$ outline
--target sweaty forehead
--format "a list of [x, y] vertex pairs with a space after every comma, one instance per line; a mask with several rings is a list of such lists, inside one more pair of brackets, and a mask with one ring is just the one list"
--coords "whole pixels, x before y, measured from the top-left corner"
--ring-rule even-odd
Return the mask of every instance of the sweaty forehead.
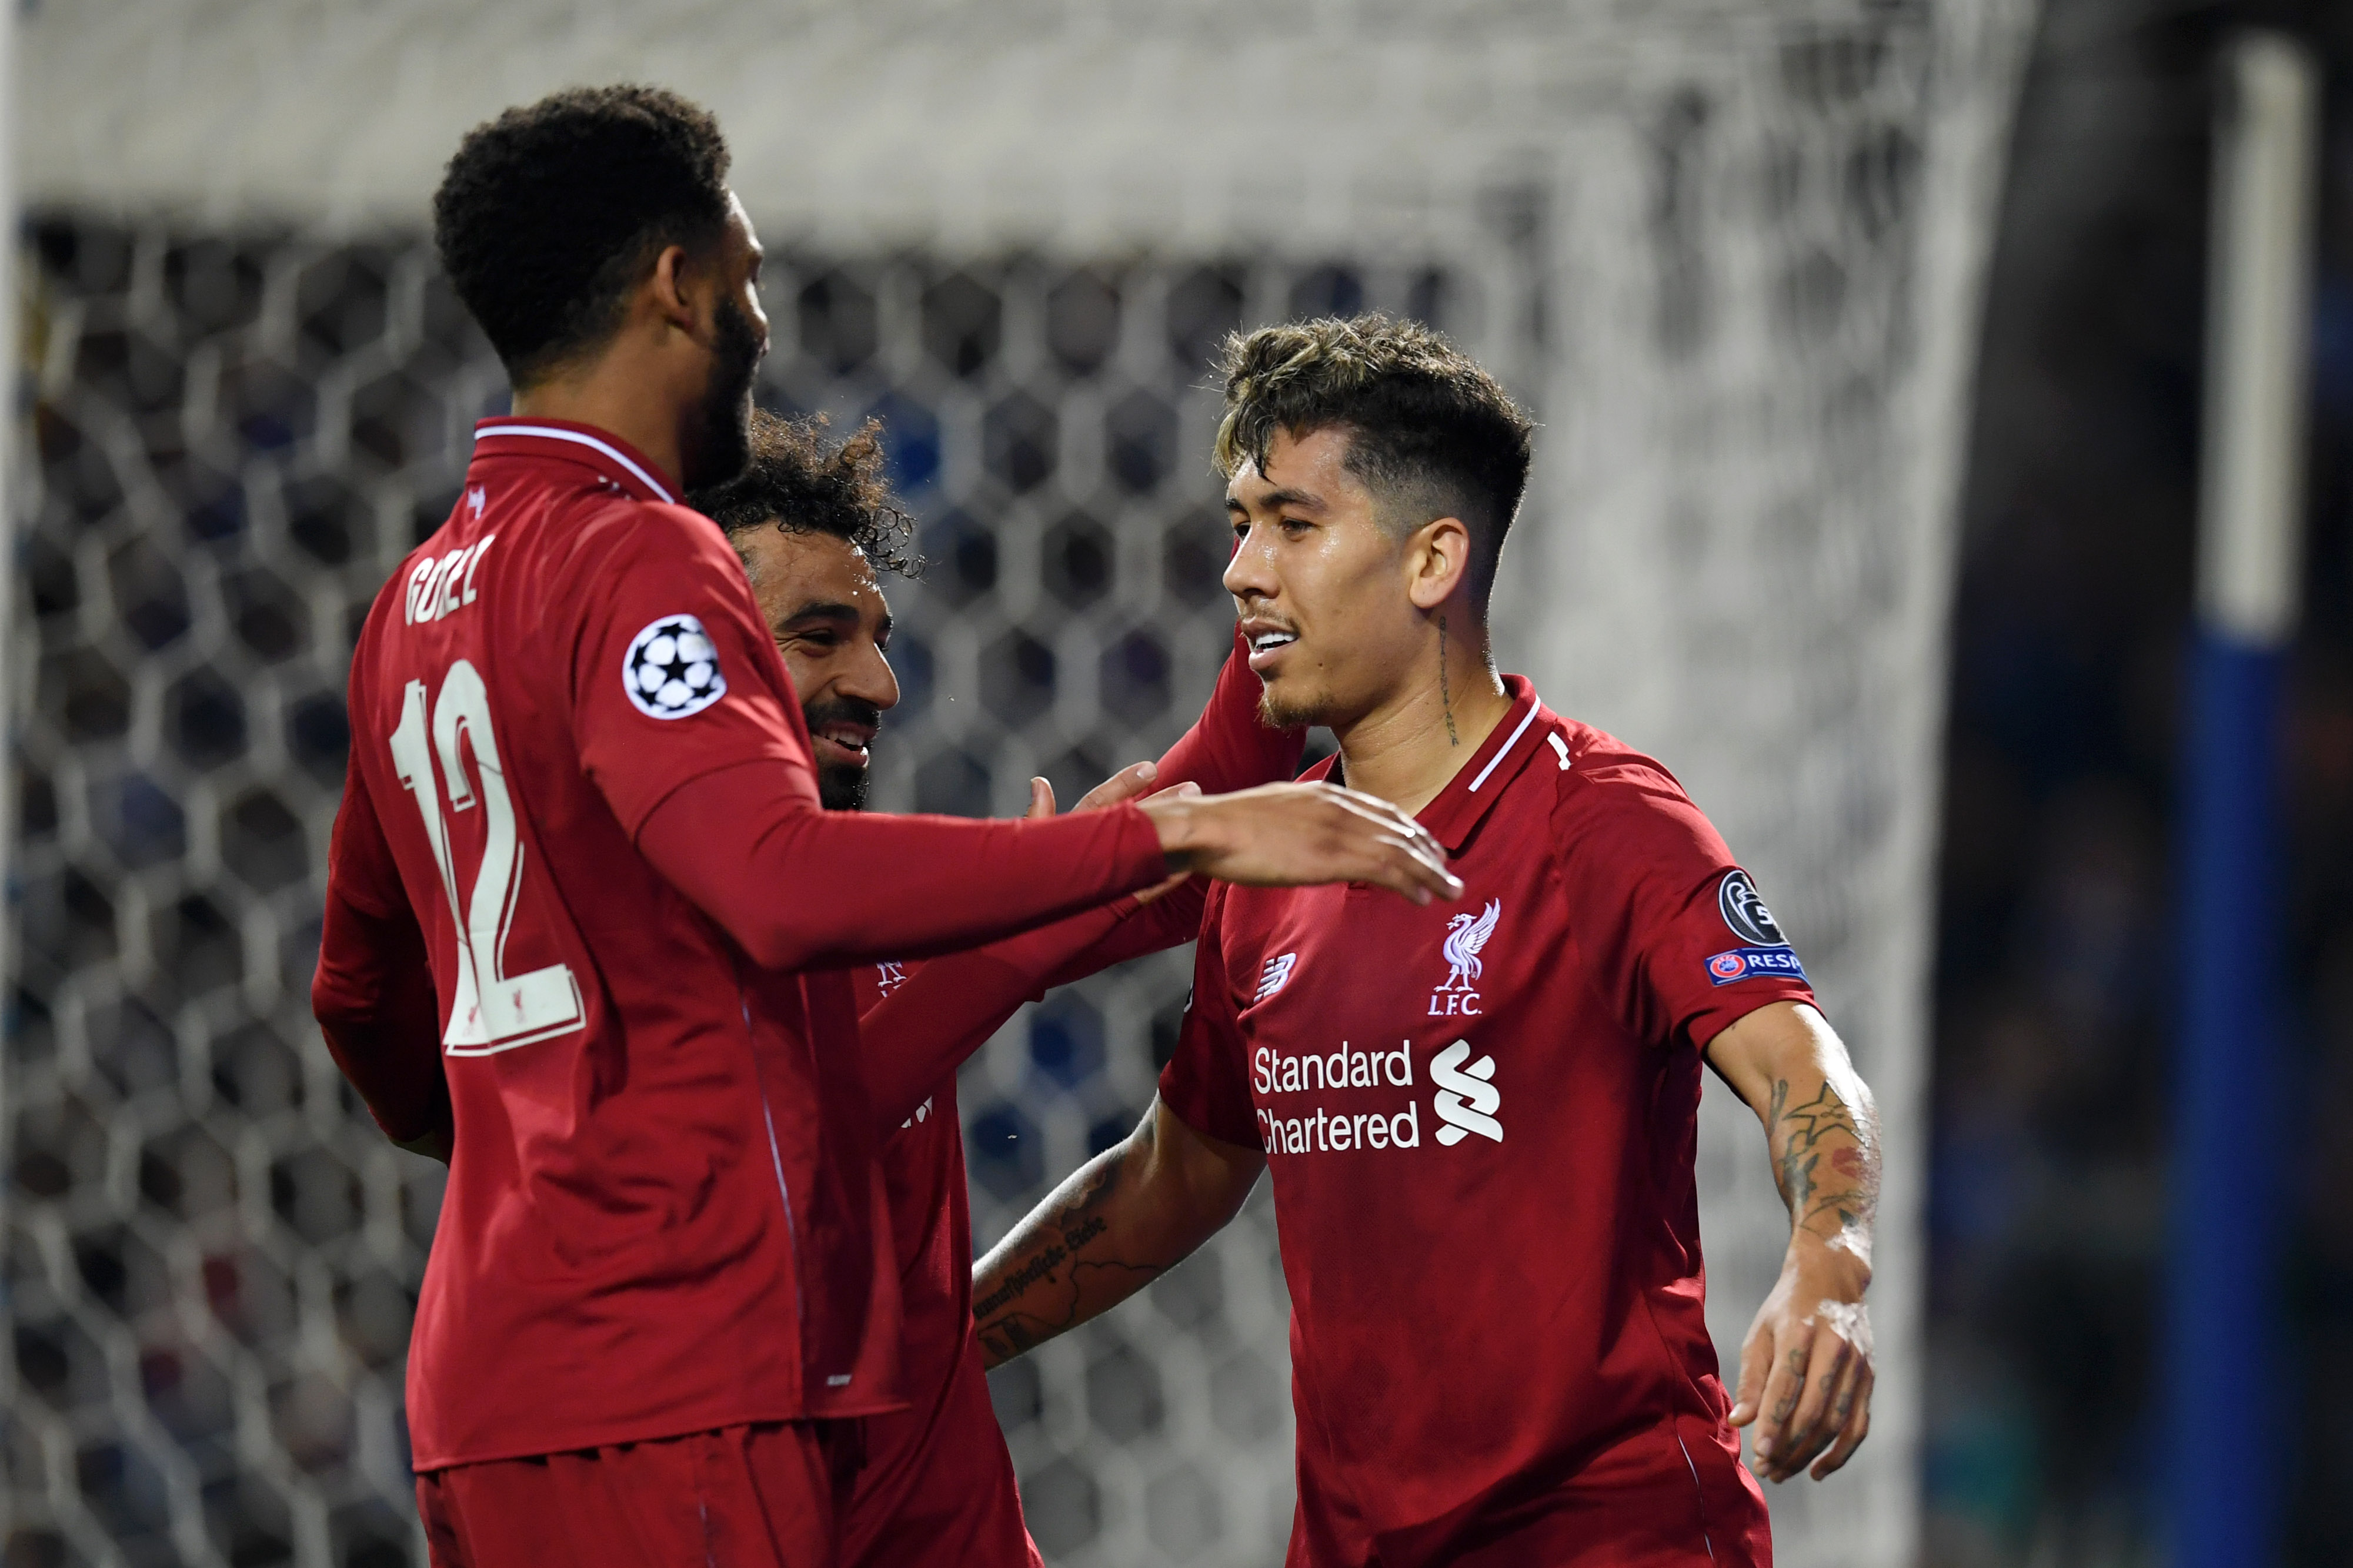
[[849, 605], [871, 616], [888, 616], [888, 606], [869, 561], [853, 543], [836, 535], [818, 531], [790, 532], [767, 524], [738, 536], [739, 548], [747, 559], [756, 596], [768, 616], [790, 615], [800, 605], [817, 603]]
[[1296, 437], [1287, 430], [1278, 430], [1270, 443], [1263, 462], [1245, 456], [1227, 484], [1226, 500], [1229, 508], [1253, 511], [1292, 506], [1310, 510], [1334, 510], [1370, 500], [1362, 481], [1347, 467], [1350, 433], [1345, 426], [1322, 427]]

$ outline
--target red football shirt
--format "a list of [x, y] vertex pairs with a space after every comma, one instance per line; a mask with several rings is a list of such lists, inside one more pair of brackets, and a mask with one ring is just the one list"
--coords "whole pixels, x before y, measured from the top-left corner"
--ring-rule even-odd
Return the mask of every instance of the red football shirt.
[[[869, 1079], [881, 1119], [903, 1115], [902, 1125], [886, 1129], [881, 1152], [904, 1309], [902, 1365], [910, 1408], [869, 1420], [865, 1465], [842, 1522], [843, 1562], [849, 1568], [1019, 1568], [1037, 1560], [1023, 1522], [1013, 1466], [989, 1397], [971, 1311], [972, 1222], [954, 1066], [995, 1033], [1025, 1001], [1129, 958], [1182, 944], [1198, 933], [1206, 885], [1198, 878], [1141, 909], [1130, 899], [989, 946], [925, 963], [870, 965], [856, 972]], [[1288, 778], [1297, 771], [1303, 732], [1267, 731], [1255, 719], [1261, 685], [1237, 645], [1200, 719], [1159, 762], [1158, 789], [1190, 780], [1212, 795]]]
[[1546, 710], [1524, 679], [1508, 677], [1510, 712], [1420, 816], [1467, 889], [1460, 902], [1419, 908], [1365, 885], [1287, 890], [1215, 886], [1208, 895], [1192, 1005], [1160, 1090], [1170, 1109], [1205, 1134], [1267, 1150], [1292, 1313], [1299, 1502], [1293, 1564], [1765, 1563], [1770, 1554], [1761, 1492], [1742, 1467], [1705, 1323], [1694, 1163], [1703, 1046], [1728, 1023], [1767, 1002], [1811, 999], [1797, 961], [1717, 835], [1665, 770], [1606, 735]]
[[[1149, 823], [1132, 809], [1044, 825], [840, 816], [820, 810], [801, 710], [733, 552], [710, 521], [674, 504], [653, 465], [608, 434], [551, 421], [486, 420], [455, 513], [384, 588], [360, 635], [351, 674], [352, 759], [335, 829], [314, 1008], [339, 1062], [395, 1138], [452, 1127], [455, 1152], [413, 1332], [407, 1393], [414, 1464], [423, 1469], [752, 1423], [897, 1408], [898, 1281], [846, 976], [758, 966], [736, 941], [837, 966], [895, 951], [980, 942], [1146, 885], [1165, 871]], [[667, 876], [645, 852], [663, 827]]]

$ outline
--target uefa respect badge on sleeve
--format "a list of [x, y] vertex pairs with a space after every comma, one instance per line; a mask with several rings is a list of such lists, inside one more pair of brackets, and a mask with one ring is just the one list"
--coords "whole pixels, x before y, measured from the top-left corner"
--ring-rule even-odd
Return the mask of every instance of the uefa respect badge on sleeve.
[[1747, 979], [1770, 976], [1806, 980], [1806, 974], [1793, 949], [1787, 946], [1739, 948], [1715, 954], [1705, 962], [1711, 984], [1719, 986]]

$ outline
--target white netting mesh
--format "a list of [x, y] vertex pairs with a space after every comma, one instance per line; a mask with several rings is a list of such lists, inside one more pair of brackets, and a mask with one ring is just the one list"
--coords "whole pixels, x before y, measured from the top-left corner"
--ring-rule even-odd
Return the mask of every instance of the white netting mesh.
[[[0, 1528], [31, 1561], [381, 1563], [416, 1559], [398, 1404], [406, 1321], [438, 1194], [435, 1169], [384, 1147], [335, 1080], [304, 1007], [324, 845], [345, 742], [339, 694], [355, 617], [400, 552], [442, 517], [499, 375], [416, 237], [421, 197], [463, 125], [565, 79], [664, 79], [720, 110], [771, 253], [769, 400], [848, 421], [879, 413], [934, 566], [894, 593], [906, 699], [878, 752], [877, 806], [1010, 812], [1033, 771], [1071, 793], [1173, 736], [1206, 695], [1229, 626], [1202, 374], [1208, 344], [1229, 326], [1367, 304], [1435, 318], [1546, 420], [1539, 477], [1498, 605], [1507, 667], [1672, 763], [1758, 872], [1886, 1106], [1894, 1160], [1880, 1284], [1883, 1421], [1850, 1478], [1773, 1500], [1785, 1562], [1896, 1563], [1911, 1543], [1919, 1016], [1947, 510], [1986, 193], [2024, 5], [808, 5], [783, 17], [740, 5], [122, 4], [43, 13], [25, 32], [25, 183], [38, 206], [24, 355], [37, 396], [13, 503], [22, 537], [12, 673], [23, 803], [14, 1024], [0, 1067], [7, 1170]], [[1235, 1228], [1136, 1303], [998, 1375], [997, 1394], [1039, 1542], [1059, 1564], [1270, 1562], [1289, 1520], [1283, 1301], [1263, 1194]], [[984, 1242], [1145, 1105], [1187, 978], [1176, 954], [1082, 985], [1004, 1031], [965, 1075], [976, 1223]], [[1728, 1360], [1778, 1258], [1778, 1215], [1752, 1121], [1712, 1098], [1701, 1166], [1719, 1341]]]

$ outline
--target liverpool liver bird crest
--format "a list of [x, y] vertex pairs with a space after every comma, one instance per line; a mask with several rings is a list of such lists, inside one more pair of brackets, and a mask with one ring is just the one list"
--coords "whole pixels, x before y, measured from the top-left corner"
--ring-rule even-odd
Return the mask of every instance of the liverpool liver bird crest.
[[1500, 900], [1490, 900], [1478, 916], [1464, 912], [1452, 917], [1442, 942], [1442, 954], [1451, 967], [1448, 979], [1438, 988], [1440, 992], [1469, 992], [1483, 972], [1480, 953], [1493, 933], [1500, 914]]

